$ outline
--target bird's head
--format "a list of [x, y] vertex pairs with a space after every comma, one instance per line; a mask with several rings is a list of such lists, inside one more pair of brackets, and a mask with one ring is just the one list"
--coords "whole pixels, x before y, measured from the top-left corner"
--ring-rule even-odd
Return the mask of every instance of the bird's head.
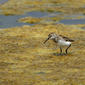
[[45, 40], [44, 44], [45, 43], [50, 39], [52, 39], [52, 40], [56, 38], [57, 38], [57, 37], [56, 33], [51, 33], [47, 36], [49, 37]]

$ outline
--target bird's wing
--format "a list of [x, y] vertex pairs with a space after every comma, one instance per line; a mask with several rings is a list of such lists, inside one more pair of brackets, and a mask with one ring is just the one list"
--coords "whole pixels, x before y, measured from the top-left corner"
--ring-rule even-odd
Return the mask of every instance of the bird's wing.
[[62, 35], [59, 35], [66, 41], [74, 42], [75, 41], [71, 39]]

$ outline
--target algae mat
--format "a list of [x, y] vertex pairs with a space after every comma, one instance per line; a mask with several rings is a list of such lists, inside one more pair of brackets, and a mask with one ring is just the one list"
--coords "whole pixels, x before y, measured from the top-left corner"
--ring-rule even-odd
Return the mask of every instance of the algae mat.
[[71, 1], [67, 0], [62, 1], [64, 0], [19, 0], [21, 1], [17, 0], [7, 0], [9, 1], [5, 3], [1, 5], [0, 6], [1, 10], [2, 8], [2, 12], [0, 13], [7, 15], [22, 14], [26, 12], [35, 11], [41, 11], [56, 12], [57, 11], [66, 13], [70, 14], [69, 13], [73, 14], [77, 13], [81, 13], [85, 14], [85, 0], [69, 0]]
[[[39, 24], [41, 25], [29, 26], [17, 27], [10, 29], [6, 29], [0, 30], [0, 85], [85, 85], [85, 42], [85, 31], [82, 29], [81, 29], [76, 25], [67, 26], [62, 24], [54, 25], [47, 25]], [[59, 34], [62, 34], [69, 37], [73, 39], [75, 39], [75, 41], [72, 46], [69, 50], [69, 53], [70, 54], [61, 56], [56, 54], [59, 53], [59, 48], [57, 48], [57, 45], [51, 41], [50, 41], [44, 45], [43, 42], [47, 37], [47, 35], [51, 32], [55, 32]]]

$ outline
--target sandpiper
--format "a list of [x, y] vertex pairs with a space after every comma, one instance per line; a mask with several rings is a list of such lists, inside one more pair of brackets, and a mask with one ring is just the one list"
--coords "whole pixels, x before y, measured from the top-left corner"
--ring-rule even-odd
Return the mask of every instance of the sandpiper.
[[60, 55], [62, 52], [62, 46], [67, 46], [66, 50], [65, 51], [67, 55], [68, 51], [68, 50], [71, 46], [72, 42], [73, 42], [75, 41], [67, 37], [60, 35], [59, 35], [55, 33], [51, 33], [47, 36], [49, 37], [45, 40], [44, 44], [50, 39], [54, 41], [56, 43], [57, 43], [60, 48]]

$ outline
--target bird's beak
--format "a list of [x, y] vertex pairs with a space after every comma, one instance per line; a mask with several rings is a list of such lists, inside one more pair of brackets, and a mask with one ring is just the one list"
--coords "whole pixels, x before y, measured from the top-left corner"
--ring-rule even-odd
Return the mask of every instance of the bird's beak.
[[50, 38], [49, 36], [44, 42], [44, 45]]

